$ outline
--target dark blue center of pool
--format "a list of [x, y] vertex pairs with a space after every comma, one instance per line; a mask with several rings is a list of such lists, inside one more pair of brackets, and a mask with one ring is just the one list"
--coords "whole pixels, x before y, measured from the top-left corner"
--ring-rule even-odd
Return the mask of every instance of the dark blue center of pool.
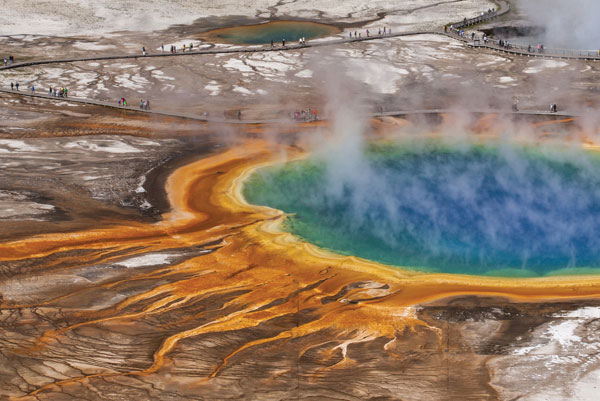
[[324, 161], [303, 161], [260, 170], [251, 177], [245, 187], [244, 194], [249, 202], [279, 209], [291, 214], [287, 222], [287, 229], [307, 241], [342, 254], [349, 254], [384, 263], [424, 271], [503, 276], [538, 276], [550, 274], [579, 274], [600, 272], [600, 167], [594, 154], [525, 149], [513, 146], [471, 146], [459, 148], [429, 145], [417, 147], [371, 147], [353, 172], [347, 165], [341, 168]]

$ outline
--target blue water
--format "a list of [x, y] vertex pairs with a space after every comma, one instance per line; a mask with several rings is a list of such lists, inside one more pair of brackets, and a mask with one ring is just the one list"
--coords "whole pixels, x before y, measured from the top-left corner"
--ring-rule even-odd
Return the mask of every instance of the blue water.
[[540, 276], [552, 274], [600, 273], [600, 164], [594, 154], [579, 152], [540, 151], [513, 146], [482, 146], [452, 147], [430, 144], [417, 147], [371, 147], [352, 170], [346, 164], [343, 171], [324, 161], [303, 161], [260, 170], [250, 178], [243, 191], [249, 202], [279, 209], [291, 214], [285, 228], [307, 241], [342, 254], [354, 255], [383, 263], [422, 271], [501, 276]]

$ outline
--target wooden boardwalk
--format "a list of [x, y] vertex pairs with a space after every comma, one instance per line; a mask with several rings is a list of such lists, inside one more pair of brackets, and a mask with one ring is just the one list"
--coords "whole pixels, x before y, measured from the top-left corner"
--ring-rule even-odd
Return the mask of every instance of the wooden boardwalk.
[[[15, 91], [0, 89], [0, 93], [18, 96], [23, 96], [47, 101], [62, 102], [68, 102], [74, 104], [79, 104], [99, 106], [125, 111], [160, 116], [167, 117], [180, 118], [208, 123], [218, 123], [251, 125], [256, 124], [300, 124], [305, 122], [287, 118], [273, 119], [260, 119], [256, 120], [217, 118], [208, 116], [155, 110], [145, 110], [138, 107], [130, 106], [124, 107], [114, 103], [85, 98], [67, 97], [69, 98], [49, 96], [45, 94], [38, 94], [27, 91]], [[482, 109], [468, 110], [440, 108], [436, 109], [425, 109], [403, 110], [388, 111], [377, 113], [364, 112], [364, 117], [395, 117], [415, 115], [440, 114], [492, 114], [536, 116], [577, 117], [583, 114], [574, 111], [562, 110], [557, 112], [553, 112], [538, 110], [524, 110], [516, 111], [509, 109]], [[326, 121], [326, 118], [322, 118], [321, 121]]]

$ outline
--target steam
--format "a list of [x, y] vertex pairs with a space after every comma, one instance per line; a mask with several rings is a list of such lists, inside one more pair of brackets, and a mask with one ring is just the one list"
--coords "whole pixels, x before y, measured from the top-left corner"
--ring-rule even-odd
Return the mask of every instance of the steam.
[[[399, 141], [387, 145], [393, 152], [387, 156], [367, 151], [369, 130], [357, 99], [348, 95], [346, 86], [331, 83], [329, 105], [332, 122], [331, 132], [316, 147], [313, 162], [323, 168], [322, 180], [312, 186], [293, 188], [302, 195], [290, 203], [302, 210], [317, 209], [320, 223], [333, 229], [325, 234], [364, 244], [374, 252], [370, 254], [386, 262], [426, 267], [430, 261], [443, 269], [443, 265], [477, 265], [483, 270], [506, 267], [536, 270], [598, 265], [600, 258], [600, 221], [595, 217], [600, 210], [600, 188], [599, 165], [578, 145], [565, 142], [539, 144], [524, 125], [505, 124], [495, 142], [482, 147], [473, 143], [468, 127], [474, 120], [466, 114], [454, 120], [454, 125], [446, 125], [435, 143], [422, 138], [428, 127], [416, 131], [402, 130]], [[526, 142], [528, 137], [534, 146], [516, 144]], [[403, 260], [393, 259], [403, 254]]]
[[580, 0], [576, 2], [570, 2], [562, 0], [528, 0], [519, 4], [527, 11], [528, 19], [546, 29], [544, 43], [548, 43], [548, 47], [576, 48], [589, 50], [600, 49], [600, 32], [597, 28], [598, 20], [600, 13], [600, 3], [596, 0]]

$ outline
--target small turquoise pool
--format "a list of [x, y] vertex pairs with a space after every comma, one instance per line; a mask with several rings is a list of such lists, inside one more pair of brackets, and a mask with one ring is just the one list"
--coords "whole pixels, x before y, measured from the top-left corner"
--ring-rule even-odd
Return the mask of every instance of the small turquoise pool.
[[353, 255], [383, 263], [422, 271], [516, 277], [532, 277], [559, 274], [600, 273], [600, 163], [595, 153], [526, 148], [514, 145], [451, 146], [433, 143], [419, 146], [370, 146], [355, 170], [339, 172], [336, 166], [326, 160], [308, 160], [262, 169], [251, 175], [244, 188], [244, 195], [250, 203], [269, 206], [289, 213], [285, 228], [306, 241], [341, 254]]

